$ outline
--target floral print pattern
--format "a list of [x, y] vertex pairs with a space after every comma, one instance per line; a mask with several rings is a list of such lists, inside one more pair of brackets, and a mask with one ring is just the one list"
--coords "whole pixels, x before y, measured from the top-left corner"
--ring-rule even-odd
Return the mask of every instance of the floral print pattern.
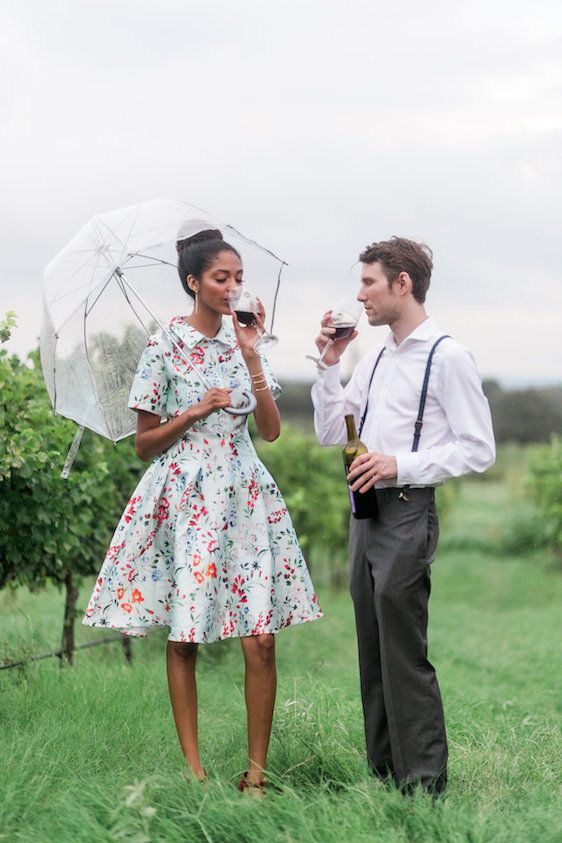
[[[284, 627], [320, 618], [322, 614], [286, 506], [274, 480], [258, 458], [247, 429], [247, 418], [217, 411], [189, 428], [174, 445], [154, 459], [128, 502], [113, 537], [82, 622], [90, 626], [117, 628], [130, 635], [146, 635], [151, 628], [168, 627], [170, 641], [209, 642], [230, 637], [274, 633]], [[132, 384], [129, 406], [171, 419], [202, 399], [205, 391], [164, 332], [149, 338]], [[206, 338], [177, 316], [168, 326], [178, 346], [203, 368], [212, 385], [251, 389], [251, 380], [233, 331], [223, 323], [215, 338]], [[276, 397], [280, 389], [264, 357], [262, 366], [272, 393]]]

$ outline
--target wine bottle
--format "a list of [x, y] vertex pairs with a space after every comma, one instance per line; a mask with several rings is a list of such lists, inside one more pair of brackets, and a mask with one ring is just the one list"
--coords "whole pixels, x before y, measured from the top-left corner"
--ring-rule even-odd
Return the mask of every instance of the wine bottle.
[[[376, 493], [374, 487], [372, 487], [364, 493], [358, 491], [354, 492], [348, 483], [348, 490], [350, 499], [352, 514], [357, 519], [375, 518], [378, 513], [378, 506]], [[352, 463], [358, 456], [368, 453], [368, 449], [360, 440], [357, 434], [355, 424], [355, 420], [353, 415], [346, 415], [345, 419], [347, 430], [348, 440], [343, 450], [343, 456], [345, 472], [347, 474]]]

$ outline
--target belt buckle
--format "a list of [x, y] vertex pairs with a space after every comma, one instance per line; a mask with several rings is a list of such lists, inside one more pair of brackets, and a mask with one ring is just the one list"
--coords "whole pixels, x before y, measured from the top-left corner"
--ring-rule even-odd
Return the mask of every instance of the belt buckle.
[[398, 495], [398, 499], [407, 502], [410, 500], [409, 496], [405, 490], [401, 489]]

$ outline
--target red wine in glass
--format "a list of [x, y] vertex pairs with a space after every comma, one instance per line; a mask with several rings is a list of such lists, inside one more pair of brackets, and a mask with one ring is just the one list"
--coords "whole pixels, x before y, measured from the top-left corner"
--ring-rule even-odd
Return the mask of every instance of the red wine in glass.
[[324, 370], [328, 367], [324, 362], [324, 357], [335, 341], [350, 337], [355, 329], [363, 310], [362, 304], [355, 299], [345, 297], [332, 309], [330, 321], [327, 325], [335, 330], [331, 335], [319, 356], [306, 355], [306, 359], [310, 359], [320, 370]]
[[234, 310], [240, 323], [245, 326], [250, 326], [255, 324], [255, 315], [253, 312], [245, 310], [239, 310], [234, 306]]
[[257, 316], [260, 312], [260, 304], [256, 296], [247, 291], [237, 287], [229, 291], [229, 302], [231, 309], [235, 312], [239, 322], [245, 327], [254, 328], [259, 337], [254, 346], [257, 351], [274, 345], [278, 342], [277, 337], [265, 331], [258, 325]]
[[336, 340], [348, 337], [352, 334], [356, 326], [354, 323], [349, 325], [341, 325], [335, 326], [335, 330], [332, 336], [332, 340]]

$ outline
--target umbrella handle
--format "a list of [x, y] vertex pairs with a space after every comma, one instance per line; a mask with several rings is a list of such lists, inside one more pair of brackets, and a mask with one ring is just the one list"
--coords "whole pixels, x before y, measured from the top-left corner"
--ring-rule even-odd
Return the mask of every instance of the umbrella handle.
[[248, 415], [253, 412], [257, 404], [257, 400], [252, 392], [244, 389], [245, 390], [234, 390], [232, 394], [236, 393], [240, 396], [244, 403], [236, 407], [230, 406], [223, 408], [224, 411], [232, 415]]

